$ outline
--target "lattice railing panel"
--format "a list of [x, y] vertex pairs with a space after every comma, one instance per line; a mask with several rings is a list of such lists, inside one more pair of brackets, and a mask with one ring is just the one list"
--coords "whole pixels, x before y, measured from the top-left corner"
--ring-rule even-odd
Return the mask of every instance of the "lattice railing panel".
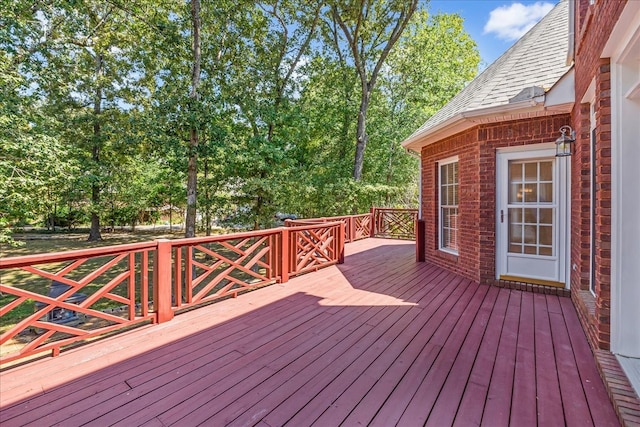
[[4, 259], [0, 263], [2, 275], [0, 279], [0, 315], [3, 321], [0, 330], [0, 357], [3, 363], [30, 355], [47, 351], [59, 352], [62, 347], [127, 326], [151, 319], [150, 298], [152, 284], [149, 279], [150, 251], [155, 247], [151, 244], [128, 250], [123, 248], [137, 245], [123, 245], [121, 249], [116, 247]]
[[339, 241], [339, 235], [341, 224], [337, 224], [330, 227], [325, 226], [314, 228], [307, 227], [304, 229], [292, 229], [290, 233], [290, 245], [291, 249], [290, 270], [291, 274], [299, 274], [310, 271], [314, 271], [325, 266], [337, 263], [340, 255]]
[[375, 209], [375, 236], [382, 237], [402, 239], [415, 239], [417, 216], [417, 210], [409, 209], [404, 210], [398, 209]]
[[274, 259], [275, 253], [276, 236], [272, 234], [249, 236], [204, 242], [182, 246], [176, 246], [174, 257], [179, 268], [173, 298], [174, 306], [179, 307], [197, 304], [229, 296], [236, 296], [240, 293], [259, 286], [274, 283], [276, 279], [276, 272]]
[[372, 223], [370, 214], [363, 214], [361, 215], [355, 215], [351, 218], [353, 218], [354, 230], [352, 236], [352, 240], [357, 240], [366, 238], [370, 237], [371, 231], [371, 227]]

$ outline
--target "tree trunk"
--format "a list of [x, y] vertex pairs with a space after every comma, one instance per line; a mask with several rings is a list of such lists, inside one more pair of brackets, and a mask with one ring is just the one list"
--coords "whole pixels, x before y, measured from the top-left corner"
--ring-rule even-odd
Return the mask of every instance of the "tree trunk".
[[[190, 131], [187, 188], [187, 206], [185, 230], [185, 237], [195, 237], [196, 233], [196, 216], [197, 210], [196, 206], [197, 196], [197, 160], [198, 138], [198, 130], [195, 122]], [[193, 62], [191, 92], [190, 97], [195, 108], [199, 99], [197, 90], [200, 82], [200, 63], [201, 59], [200, 42], [200, 0], [191, 0], [191, 13], [193, 32], [193, 53], [194, 55]]]
[[187, 187], [187, 203], [186, 214], [185, 237], [195, 237], [196, 233], [196, 215], [197, 211], [196, 207], [197, 193], [197, 155], [198, 137], [197, 130], [192, 129], [190, 133], [190, 141], [189, 146], [191, 153], [188, 160]]
[[[101, 79], [103, 68], [103, 58], [101, 54], [96, 54], [96, 86], [94, 102], [94, 116], [93, 135], [92, 158], [94, 167], [98, 167], [100, 160], [100, 141], [99, 141], [101, 129], [99, 118], [101, 111], [102, 92], [100, 79]], [[98, 211], [100, 200], [100, 184], [94, 180], [91, 186], [91, 226], [89, 234], [88, 241], [97, 241], [102, 240], [100, 229], [100, 220]]]
[[368, 136], [366, 130], [366, 116], [370, 97], [367, 89], [362, 95], [360, 107], [358, 115], [357, 126], [357, 139], [354, 162], [353, 177], [355, 181], [360, 181], [362, 177], [364, 154], [368, 140]]
[[211, 206], [210, 191], [210, 187], [208, 181], [208, 159], [205, 159], [204, 164], [204, 171], [205, 193], [205, 222], [206, 236], [211, 236]]

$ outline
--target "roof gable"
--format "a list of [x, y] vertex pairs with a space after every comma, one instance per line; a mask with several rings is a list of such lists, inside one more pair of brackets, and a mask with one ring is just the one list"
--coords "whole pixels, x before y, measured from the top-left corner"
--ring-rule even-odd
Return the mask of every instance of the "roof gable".
[[[500, 57], [473, 80], [446, 105], [430, 118], [402, 144], [406, 147], [423, 145], [418, 141], [458, 118], [462, 119], [467, 113], [485, 110], [491, 111], [501, 107], [508, 107], [511, 103], [524, 101], [540, 96], [542, 90], [547, 91], [571, 68], [566, 63], [568, 48], [568, 1], [562, 0], [540, 21]], [[527, 93], [532, 94], [527, 99]]]

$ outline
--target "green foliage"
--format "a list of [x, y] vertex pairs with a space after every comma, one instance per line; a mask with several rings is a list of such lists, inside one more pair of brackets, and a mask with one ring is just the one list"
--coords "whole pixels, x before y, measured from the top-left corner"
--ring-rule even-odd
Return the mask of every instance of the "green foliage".
[[[174, 0], [82, 0], [51, 2], [14, 1], [0, 4], [0, 242], [9, 240], [10, 227], [23, 223], [45, 224], [50, 228], [73, 225], [95, 216], [106, 226], [131, 225], [157, 220], [160, 212], [186, 208], [187, 159], [195, 153], [198, 158], [197, 206], [201, 227], [209, 233], [212, 224], [222, 219], [250, 227], [271, 227], [277, 212], [293, 213], [305, 217], [365, 212], [372, 206], [416, 206], [418, 162], [403, 151], [399, 143], [474, 77], [479, 59], [475, 44], [463, 30], [461, 19], [455, 15], [430, 15], [418, 10], [384, 62], [369, 100], [367, 127], [369, 145], [360, 182], [352, 178], [355, 136], [363, 86], [338, 26], [331, 18], [331, 5], [305, 0], [203, 2], [201, 13], [201, 72], [197, 98], [190, 97], [193, 56], [189, 2]], [[367, 44], [386, 31], [397, 18], [401, 1], [374, 2], [363, 28], [362, 39]], [[351, 26], [356, 8], [341, 8], [346, 23]], [[376, 64], [378, 53], [362, 58], [369, 69]], [[199, 145], [189, 146], [191, 129], [198, 130]], [[363, 51], [380, 51], [375, 45], [363, 45]], [[177, 214], [171, 221], [183, 221]]]

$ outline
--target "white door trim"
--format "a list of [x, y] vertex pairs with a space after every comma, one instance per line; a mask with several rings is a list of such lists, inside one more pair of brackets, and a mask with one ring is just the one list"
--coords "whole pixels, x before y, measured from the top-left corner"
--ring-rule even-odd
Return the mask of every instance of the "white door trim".
[[[500, 190], [504, 187], [500, 181], [507, 175], [505, 168], [509, 160], [542, 158], [555, 156], [555, 143], [544, 143], [532, 145], [498, 148], [496, 154], [496, 235], [495, 246], [496, 256], [496, 278], [506, 274], [507, 268], [506, 263], [507, 257], [506, 236], [506, 227], [501, 216], [501, 211], [506, 202], [507, 194]], [[570, 210], [570, 161], [568, 157], [560, 157], [556, 159], [555, 175], [558, 181], [557, 187], [558, 225], [556, 236], [557, 241], [558, 281], [565, 284], [565, 288], [569, 289], [570, 265]], [[531, 277], [532, 279], [543, 280], [539, 278]]]

